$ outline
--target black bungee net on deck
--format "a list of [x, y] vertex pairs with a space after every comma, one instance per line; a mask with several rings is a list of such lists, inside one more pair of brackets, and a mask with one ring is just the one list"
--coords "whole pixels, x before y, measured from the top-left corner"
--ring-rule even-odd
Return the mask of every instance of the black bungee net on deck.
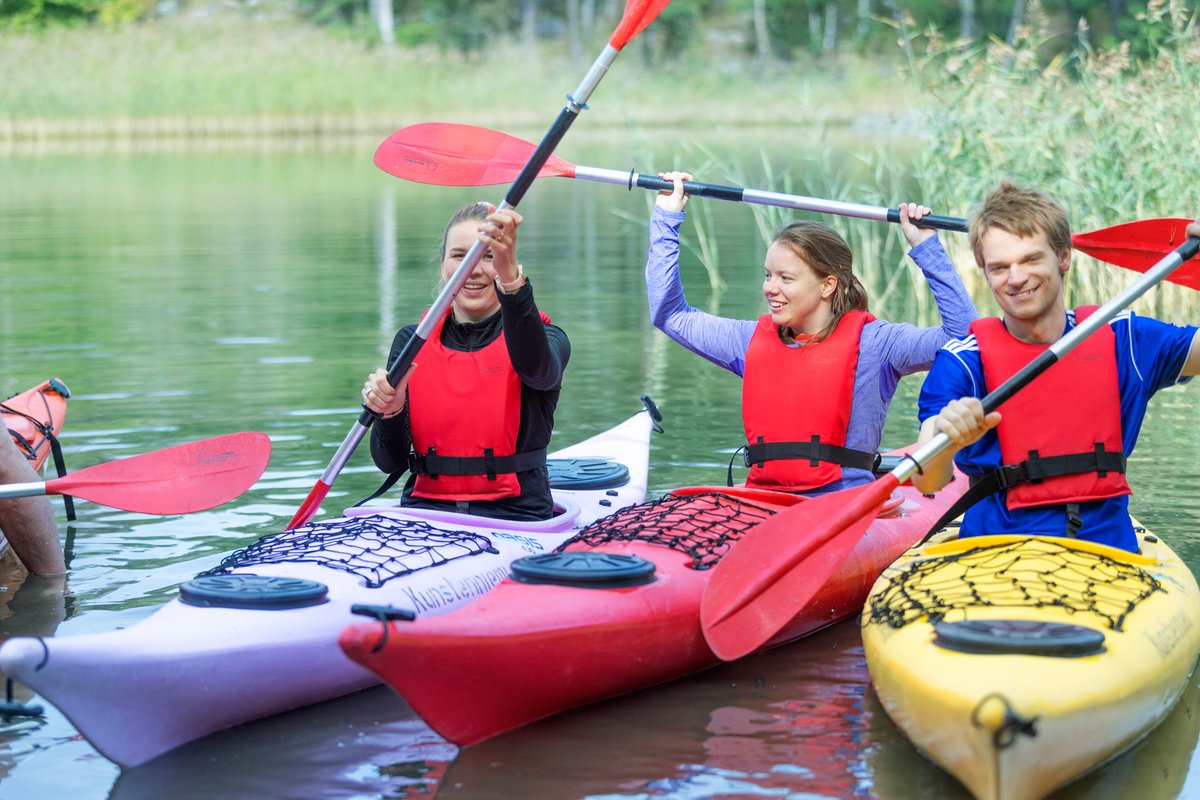
[[1032, 538], [1001, 543], [917, 561], [894, 573], [885, 571], [886, 589], [873, 593], [866, 612], [871, 622], [899, 628], [924, 617], [933, 623], [955, 620], [954, 612], [973, 607], [1020, 608], [1058, 606], [1079, 617], [1081, 625], [1089, 614], [1103, 621], [1111, 630], [1120, 631], [1127, 615], [1141, 602], [1163, 588], [1161, 582], [1141, 567], [1099, 554], [1084, 553], [1046, 538]]
[[436, 528], [423, 521], [379, 515], [365, 515], [309, 524], [266, 536], [247, 547], [231, 553], [216, 566], [196, 577], [225, 574], [236, 568], [284, 562], [307, 562], [351, 573], [363, 579], [367, 588], [378, 588], [391, 579], [461, 558], [496, 551], [488, 537], [474, 532]]
[[775, 514], [775, 509], [726, 494], [714, 492], [678, 497], [670, 496], [621, 509], [588, 525], [572, 538], [558, 547], [554, 552], [561, 552], [570, 545], [584, 544], [594, 547], [610, 541], [644, 541], [688, 554], [692, 558], [692, 569], [705, 570], [717, 564], [729, 547], [749, 530]]

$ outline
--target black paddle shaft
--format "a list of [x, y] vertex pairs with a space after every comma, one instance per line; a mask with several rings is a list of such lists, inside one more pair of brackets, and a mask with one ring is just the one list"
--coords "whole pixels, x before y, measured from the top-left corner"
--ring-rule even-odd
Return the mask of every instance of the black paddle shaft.
[[[760, 193], [740, 187], [730, 186], [694, 181], [682, 181], [683, 189], [689, 196], [700, 196], [736, 202], [751, 201], [760, 202], [758, 195], [766, 196], [770, 193]], [[958, 232], [967, 232], [967, 220], [960, 218], [931, 214], [913, 222], [916, 226]], [[630, 171], [628, 188], [632, 189], [635, 185], [639, 188], [657, 191], [672, 191], [674, 183], [655, 176]], [[878, 217], [872, 216], [863, 218], [874, 218], [896, 224], [900, 223], [900, 213], [898, 209], [881, 209]], [[805, 205], [780, 202], [766, 204], [805, 208]], [[812, 199], [813, 207], [806, 210], [821, 211], [819, 200]], [[788, 195], [779, 195], [784, 201]], [[752, 196], [747, 198], [747, 192]]]

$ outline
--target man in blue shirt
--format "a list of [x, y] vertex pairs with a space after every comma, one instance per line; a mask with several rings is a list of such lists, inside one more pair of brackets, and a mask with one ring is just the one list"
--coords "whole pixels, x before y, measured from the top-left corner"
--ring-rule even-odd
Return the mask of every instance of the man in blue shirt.
[[[974, 255], [1002, 312], [1001, 320], [979, 320], [967, 337], [948, 342], [936, 356], [920, 394], [921, 444], [944, 431], [953, 443], [912, 479], [921, 492], [934, 492], [951, 480], [953, 461], [970, 478], [978, 501], [965, 512], [959, 536], [1008, 533], [1073, 536], [1130, 550], [1138, 549], [1127, 509], [1129, 490], [1124, 478], [1125, 459], [1133, 450], [1150, 397], [1158, 390], [1200, 374], [1200, 347], [1195, 326], [1176, 326], [1123, 311], [993, 413], [984, 415], [980, 398], [1072, 328], [1091, 308], [1066, 309], [1063, 278], [1070, 267], [1072, 251], [1069, 226], [1064, 209], [1046, 194], [1005, 182], [996, 187], [972, 216], [968, 232]], [[1187, 227], [1187, 235], [1200, 237], [1199, 220]]]

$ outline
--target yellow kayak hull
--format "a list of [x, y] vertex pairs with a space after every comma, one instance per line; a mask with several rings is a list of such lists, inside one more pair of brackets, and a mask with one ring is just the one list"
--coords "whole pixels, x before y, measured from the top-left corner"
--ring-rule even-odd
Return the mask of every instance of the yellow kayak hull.
[[1200, 588], [1188, 567], [1158, 537], [1142, 532], [1139, 554], [1058, 537], [985, 536], [958, 540], [951, 532], [906, 552], [875, 582], [864, 609], [862, 627], [865, 654], [876, 691], [891, 719], [922, 752], [955, 777], [980, 800], [1035, 800], [1092, 770], [1139, 741], [1164, 719], [1185, 689], [1200, 650]]

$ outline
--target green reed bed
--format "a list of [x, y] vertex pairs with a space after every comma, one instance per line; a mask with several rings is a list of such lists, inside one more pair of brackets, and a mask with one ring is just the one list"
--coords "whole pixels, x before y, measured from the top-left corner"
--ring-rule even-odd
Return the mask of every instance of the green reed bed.
[[[927, 36], [925, 56], [912, 64], [913, 77], [938, 110], [924, 117], [928, 141], [913, 157], [912, 174], [927, 204], [947, 213], [965, 214], [996, 181], [1005, 177], [1049, 191], [1067, 206], [1074, 230], [1081, 232], [1151, 217], [1196, 217], [1200, 212], [1200, 108], [1195, 101], [1200, 83], [1200, 46], [1194, 13], [1183, 2], [1153, 0], [1144, 20], [1151, 39], [1160, 42], [1148, 61], [1133, 61], [1126, 46], [1042, 60], [1050, 35], [1037, 13], [1014, 49], [998, 43], [966, 51], [934, 35]], [[1133, 279], [1133, 273], [1077, 255], [1068, 285], [1072, 302], [1101, 302]], [[1196, 293], [1165, 285], [1135, 306], [1149, 313], [1183, 321], [1196, 306]], [[973, 264], [964, 236], [949, 238], [957, 264]]]
[[[571, 63], [564, 42], [545, 41], [532, 48], [504, 37], [471, 56], [427, 46], [388, 48], [281, 15], [266, 20], [219, 16], [211, 20], [181, 19], [106, 29], [52, 29], [39, 33], [5, 33], [0, 41], [0, 140], [19, 138], [290, 136], [337, 133], [385, 133], [405, 123], [441, 119], [510, 128], [544, 127], [583, 74], [604, 41], [585, 51], [584, 63]], [[832, 74], [803, 67], [779, 69], [766, 79], [739, 59], [716, 60], [684, 53], [664, 59], [635, 41], [596, 97], [597, 113], [589, 114], [593, 126], [632, 126], [808, 124], [831, 118], [851, 120], [881, 103], [884, 92], [877, 79], [880, 66], [851, 58]]]

